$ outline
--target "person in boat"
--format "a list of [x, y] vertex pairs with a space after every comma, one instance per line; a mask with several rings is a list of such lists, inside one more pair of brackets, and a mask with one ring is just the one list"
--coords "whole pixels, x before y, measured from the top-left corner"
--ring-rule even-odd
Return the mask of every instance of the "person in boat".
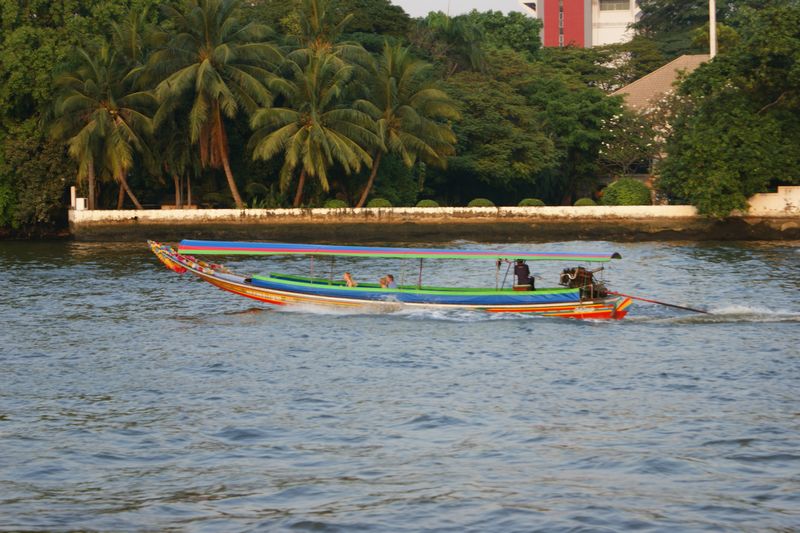
[[381, 277], [379, 280], [379, 284], [381, 288], [387, 288], [388, 286], [388, 281], [387, 277]]
[[397, 283], [396, 283], [393, 275], [391, 274], [387, 274], [386, 276], [387, 284], [387, 288], [396, 289], [398, 288]]
[[358, 283], [354, 281], [350, 273], [349, 272], [345, 272], [343, 276], [345, 282], [347, 287], [356, 287]]
[[534, 277], [530, 275], [530, 270], [528, 266], [523, 259], [517, 259], [514, 269], [514, 274], [517, 280], [516, 285], [521, 286], [527, 285], [530, 286], [530, 290], [535, 290], [534, 281]]

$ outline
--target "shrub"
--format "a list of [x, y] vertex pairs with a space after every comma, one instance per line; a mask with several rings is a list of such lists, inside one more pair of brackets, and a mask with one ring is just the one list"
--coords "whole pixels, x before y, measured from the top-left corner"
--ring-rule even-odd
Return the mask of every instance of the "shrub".
[[495, 207], [495, 204], [491, 200], [484, 198], [475, 198], [469, 202], [467, 207]]
[[392, 203], [383, 198], [373, 198], [367, 203], [366, 207], [371, 208], [388, 208], [392, 207]]
[[533, 206], [537, 207], [547, 205], [543, 201], [537, 198], [525, 198], [519, 202], [518, 206], [523, 207], [529, 206]]
[[434, 207], [440, 207], [438, 203], [434, 200], [428, 199], [424, 199], [419, 201], [416, 205], [416, 207], [425, 207], [429, 208]]
[[324, 208], [335, 209], [347, 208], [348, 206], [345, 201], [339, 199], [333, 198], [334, 199], [329, 199], [324, 202], [323, 206]]
[[622, 178], [607, 186], [603, 191], [602, 202], [603, 205], [651, 205], [651, 193], [647, 186], [640, 181], [632, 178]]
[[595, 206], [597, 205], [595, 201], [589, 198], [579, 198], [574, 204], [574, 206]]

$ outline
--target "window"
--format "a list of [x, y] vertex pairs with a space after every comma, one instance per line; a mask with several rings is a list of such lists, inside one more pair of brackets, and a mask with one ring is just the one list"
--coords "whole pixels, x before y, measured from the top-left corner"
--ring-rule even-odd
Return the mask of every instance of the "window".
[[630, 0], [599, 0], [599, 8], [601, 11], [624, 10], [630, 10]]

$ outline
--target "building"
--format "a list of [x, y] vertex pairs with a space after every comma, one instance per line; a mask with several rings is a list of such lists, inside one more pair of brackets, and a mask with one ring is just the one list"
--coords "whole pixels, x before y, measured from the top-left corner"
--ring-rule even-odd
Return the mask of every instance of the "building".
[[647, 111], [655, 106], [659, 99], [672, 92], [676, 83], [681, 75], [687, 75], [711, 58], [708, 54], [699, 54], [697, 55], [684, 55], [677, 58], [665, 65], [626, 86], [615, 91], [611, 96], [622, 96], [627, 107], [639, 113]]
[[543, 27], [542, 36], [544, 46], [558, 47], [565, 46], [588, 47], [625, 42], [631, 39], [634, 33], [628, 27], [639, 19], [640, 12], [636, 0], [520, 0], [520, 4], [525, 12], [542, 20]]

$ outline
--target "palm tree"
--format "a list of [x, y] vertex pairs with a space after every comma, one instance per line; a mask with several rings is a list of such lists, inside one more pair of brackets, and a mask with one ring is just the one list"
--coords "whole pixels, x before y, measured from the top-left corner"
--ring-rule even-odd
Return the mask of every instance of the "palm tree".
[[307, 50], [314, 53], [321, 52], [332, 52], [346, 61], [363, 68], [369, 67], [372, 62], [371, 55], [358, 42], [344, 41], [339, 41], [346, 27], [354, 17], [354, 13], [349, 13], [336, 20], [336, 11], [332, 8], [334, 3], [330, 0], [300, 0], [298, 8], [295, 12], [297, 16], [297, 34], [293, 36], [297, 42], [296, 50]]
[[272, 94], [267, 87], [273, 77], [270, 66], [281, 60], [280, 50], [266, 41], [269, 31], [265, 26], [253, 22], [245, 23], [237, 18], [239, 0], [189, 0], [180, 6], [163, 8], [175, 29], [158, 37], [165, 45], [151, 56], [150, 67], [160, 81], [156, 88], [156, 94], [163, 107], [161, 113], [173, 112], [180, 98], [188, 93], [193, 94], [193, 104], [188, 115], [190, 139], [193, 144], [198, 144], [202, 167], [223, 168], [235, 205], [241, 210], [244, 206], [230, 167], [228, 144], [224, 117], [234, 118], [241, 108], [250, 115], [260, 107], [271, 106]]
[[176, 115], [166, 118], [159, 126], [159, 132], [155, 144], [159, 157], [161, 175], [165, 174], [171, 176], [174, 186], [174, 205], [179, 208], [192, 204], [191, 176], [199, 173], [201, 169], [198, 153], [186, 141], [188, 135], [188, 123], [175, 121]]
[[325, 192], [329, 189], [328, 169], [337, 162], [348, 173], [360, 171], [362, 164], [369, 166], [373, 162], [368, 150], [380, 142], [372, 130], [374, 123], [368, 115], [358, 110], [341, 105], [354, 74], [354, 67], [343, 61], [337, 54], [325, 51], [312, 52], [305, 48], [307, 52], [287, 61], [288, 72], [282, 91], [285, 96], [286, 106], [259, 110], [252, 118], [251, 124], [255, 131], [250, 143], [253, 148], [253, 159], [269, 159], [280, 154], [284, 154], [284, 163], [280, 172], [280, 189], [285, 190], [292, 181], [296, 168], [301, 167], [293, 207], [300, 207], [306, 177], [316, 178]]
[[445, 67], [445, 78], [450, 76], [461, 70], [485, 71], [486, 65], [486, 57], [481, 45], [484, 39], [484, 33], [483, 29], [464, 15], [452, 17], [441, 12], [433, 12], [420, 22], [421, 28], [430, 30], [438, 43], [435, 47], [438, 57], [443, 63]]
[[374, 81], [370, 91], [371, 98], [356, 101], [355, 106], [368, 114], [376, 121], [378, 134], [381, 142], [373, 153], [373, 162], [369, 179], [355, 207], [363, 207], [373, 185], [383, 154], [397, 155], [410, 168], [418, 159], [428, 164], [444, 167], [446, 163], [446, 156], [454, 154], [455, 135], [446, 121], [458, 119], [459, 115], [454, 102], [442, 91], [430, 84], [430, 64], [414, 59], [406, 48], [385, 43], [383, 53], [378, 63], [377, 72], [370, 78]]
[[155, 99], [149, 93], [132, 91], [126, 79], [128, 73], [127, 62], [105, 43], [91, 52], [80, 48], [76, 50], [77, 67], [56, 79], [60, 94], [55, 107], [56, 119], [51, 129], [52, 135], [67, 142], [69, 154], [79, 163], [78, 180], [88, 179], [89, 189], [89, 209], [95, 209], [95, 178], [97, 169], [110, 172], [112, 176], [120, 185], [120, 200], [126, 192], [137, 209], [143, 208], [129, 186], [126, 177], [133, 165], [134, 151], [147, 152], [147, 147], [142, 138], [152, 130], [152, 121], [144, 112], [155, 108]]

